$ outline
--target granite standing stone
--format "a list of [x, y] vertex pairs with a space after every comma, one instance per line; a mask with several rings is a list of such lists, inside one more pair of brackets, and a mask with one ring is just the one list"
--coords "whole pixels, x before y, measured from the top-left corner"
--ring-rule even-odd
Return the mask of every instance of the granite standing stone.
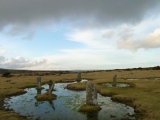
[[81, 81], [81, 73], [79, 71], [77, 75], [76, 81], [79, 82]]
[[41, 77], [39, 75], [37, 78], [37, 89], [40, 89], [41, 87]]
[[86, 104], [89, 105], [98, 105], [97, 98], [97, 91], [94, 85], [95, 84], [93, 84], [89, 81], [87, 81], [86, 86]]
[[117, 75], [114, 75], [113, 78], [112, 86], [115, 87], [116, 87], [117, 79]]

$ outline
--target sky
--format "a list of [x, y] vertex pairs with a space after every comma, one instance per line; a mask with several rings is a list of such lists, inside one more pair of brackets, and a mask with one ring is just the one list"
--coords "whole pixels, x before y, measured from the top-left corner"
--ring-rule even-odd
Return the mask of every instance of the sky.
[[160, 0], [0, 0], [0, 68], [15, 69], [38, 70], [95, 70], [118, 69], [131, 68], [160, 66]]

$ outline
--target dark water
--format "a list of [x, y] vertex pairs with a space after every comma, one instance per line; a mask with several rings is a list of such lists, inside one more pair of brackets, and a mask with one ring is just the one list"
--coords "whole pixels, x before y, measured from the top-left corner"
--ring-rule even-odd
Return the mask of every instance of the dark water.
[[[81, 120], [108, 120], [106, 119], [112, 120], [131, 119], [135, 119], [134, 114], [134, 109], [124, 104], [118, 103], [111, 101], [110, 97], [104, 97], [99, 94], [98, 95], [98, 102], [102, 109], [99, 112], [95, 113], [82, 113], [78, 112], [78, 110], [81, 106], [85, 104], [85, 91], [73, 91], [65, 89], [63, 88], [68, 84], [66, 83], [56, 83], [55, 86], [56, 91], [51, 92], [57, 95], [57, 99], [52, 101], [47, 101], [39, 102], [34, 98], [37, 94], [37, 90], [34, 88], [30, 88], [24, 89], [28, 92], [27, 93], [22, 95], [10, 97], [11, 98], [6, 98], [5, 101], [4, 108], [7, 109], [11, 109], [15, 111], [17, 113], [21, 115], [26, 117], [31, 120]], [[43, 87], [46, 88], [41, 91], [41, 93], [45, 93], [47, 88], [48, 90], [48, 85], [44, 85]]]

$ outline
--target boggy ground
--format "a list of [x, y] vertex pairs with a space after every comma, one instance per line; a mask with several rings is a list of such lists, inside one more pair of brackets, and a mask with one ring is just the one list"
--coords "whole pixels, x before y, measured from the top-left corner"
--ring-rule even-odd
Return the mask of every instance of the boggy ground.
[[[129, 105], [135, 108], [135, 110], [139, 116], [138, 115], [138, 119], [153, 120], [151, 119], [159, 120], [160, 118], [160, 80], [148, 80], [151, 78], [160, 78], [160, 71], [158, 70], [132, 70], [128, 71], [122, 70], [117, 70], [113, 71], [102, 71], [88, 72], [82, 73], [82, 78], [90, 80], [95, 84], [97, 89], [100, 94], [107, 96], [111, 96], [112, 100], [124, 103]], [[22, 120], [27, 118], [23, 117], [22, 117], [13, 112], [9, 111], [4, 111], [2, 108], [4, 98], [9, 96], [21, 94], [25, 93], [23, 88], [30, 87], [36, 87], [36, 76], [19, 76], [15, 75], [12, 77], [8, 78], [0, 77], [0, 119], [7, 120]], [[41, 76], [42, 82], [43, 84], [47, 83], [51, 79], [56, 81], [57, 82], [63, 82], [74, 81], [77, 75], [76, 73], [69, 73], [67, 74], [62, 74]], [[113, 75], [114, 75], [117, 74], [117, 78], [118, 82], [124, 82], [129, 84], [133, 87], [119, 88], [121, 87], [110, 87], [102, 86], [101, 83], [110, 82], [112, 81]], [[74, 84], [68, 85], [68, 89], [81, 90], [85, 90], [85, 83], [78, 83]], [[129, 78], [137, 78], [140, 80], [126, 80]]]

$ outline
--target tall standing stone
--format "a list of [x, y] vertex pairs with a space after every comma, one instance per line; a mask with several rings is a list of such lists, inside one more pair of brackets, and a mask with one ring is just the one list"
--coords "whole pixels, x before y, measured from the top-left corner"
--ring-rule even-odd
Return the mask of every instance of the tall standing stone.
[[115, 87], [116, 87], [117, 81], [117, 75], [114, 75], [113, 78], [112, 86]]
[[81, 72], [78, 72], [76, 80], [78, 82], [82, 81], [81, 80]]
[[95, 84], [93, 84], [89, 81], [87, 81], [86, 86], [86, 104], [89, 105], [98, 105], [97, 98], [97, 91], [94, 85]]
[[37, 78], [37, 89], [40, 89], [41, 87], [41, 77], [39, 75]]

